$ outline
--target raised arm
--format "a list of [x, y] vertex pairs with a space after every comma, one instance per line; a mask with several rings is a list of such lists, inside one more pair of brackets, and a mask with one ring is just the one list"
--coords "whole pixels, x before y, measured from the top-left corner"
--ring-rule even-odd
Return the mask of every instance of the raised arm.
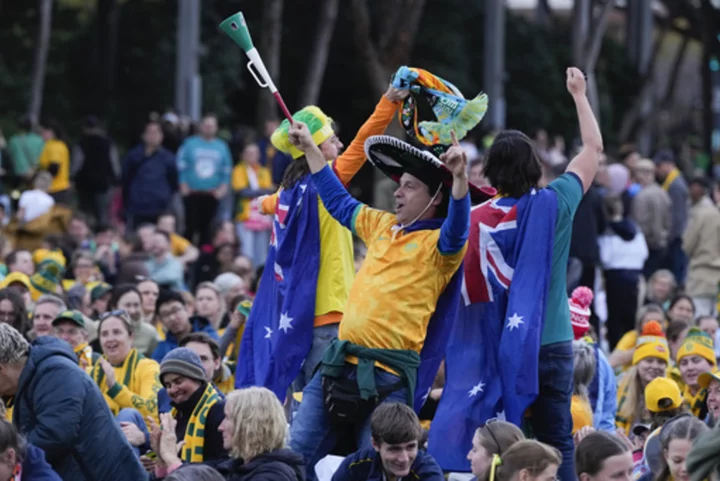
[[586, 95], [586, 83], [584, 75], [579, 69], [572, 67], [567, 69], [567, 88], [575, 103], [583, 146], [580, 152], [569, 164], [566, 171], [575, 173], [582, 182], [584, 192], [586, 192], [592, 184], [597, 172], [600, 156], [603, 151], [603, 139], [598, 125]]
[[345, 152], [332, 162], [333, 170], [343, 184], [347, 185], [362, 167], [366, 159], [364, 145], [368, 137], [383, 134], [395, 115], [403, 99], [407, 97], [410, 92], [389, 86], [386, 92], [379, 101], [370, 117], [362, 126]]
[[452, 133], [453, 143], [451, 148], [440, 157], [453, 174], [452, 197], [449, 203], [448, 215], [442, 225], [437, 247], [441, 254], [456, 254], [463, 249], [468, 238], [470, 223], [470, 201], [468, 192], [469, 188], [467, 176], [467, 155], [460, 145], [453, 131]]
[[291, 143], [304, 152], [319, 195], [328, 212], [339, 222], [348, 229], [353, 230], [353, 218], [357, 209], [363, 205], [351, 196], [332, 172], [319, 148], [314, 142], [306, 124], [296, 121], [289, 129], [289, 138]]

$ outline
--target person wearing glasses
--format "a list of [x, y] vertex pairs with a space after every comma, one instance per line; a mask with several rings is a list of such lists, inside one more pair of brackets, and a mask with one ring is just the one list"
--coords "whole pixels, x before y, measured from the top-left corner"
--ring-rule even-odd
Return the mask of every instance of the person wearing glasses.
[[157, 362], [161, 362], [167, 353], [178, 347], [181, 340], [189, 334], [197, 332], [204, 332], [215, 341], [219, 341], [218, 335], [208, 319], [200, 316], [191, 317], [187, 304], [181, 293], [173, 290], [161, 290], [156, 303], [156, 314], [166, 330], [166, 338], [160, 342], [155, 349], [152, 356]]
[[84, 316], [79, 311], [73, 310], [67, 310], [60, 313], [52, 322], [53, 331], [53, 336], [66, 341], [73, 349], [78, 358], [79, 366], [89, 374], [100, 356], [98, 353], [94, 352], [88, 342], [89, 336], [86, 327], [86, 321]]
[[523, 432], [516, 426], [510, 423], [493, 418], [487, 421], [484, 425], [477, 429], [474, 435], [471, 449], [467, 455], [467, 459], [471, 462], [471, 470], [476, 479], [481, 479], [488, 476], [486, 475], [491, 467], [493, 458], [496, 455], [501, 456], [514, 444], [525, 439]]
[[101, 390], [110, 409], [116, 417], [123, 409], [135, 409], [144, 417], [157, 418], [157, 393], [161, 388], [159, 377], [159, 364], [153, 360], [146, 358], [133, 347], [134, 332], [131, 320], [125, 311], [120, 310], [107, 313], [101, 317], [98, 328], [103, 356], [99, 358], [90, 375]]

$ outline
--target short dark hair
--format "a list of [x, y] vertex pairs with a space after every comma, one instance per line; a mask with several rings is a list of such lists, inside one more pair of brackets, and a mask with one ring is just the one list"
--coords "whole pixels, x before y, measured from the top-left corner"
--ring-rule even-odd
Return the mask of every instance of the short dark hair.
[[423, 435], [423, 431], [418, 418], [414, 410], [404, 403], [382, 403], [376, 408], [371, 417], [371, 434], [373, 439], [377, 444], [384, 443], [392, 445], [406, 443], [414, 441], [420, 441]]
[[583, 472], [593, 477], [602, 470], [604, 462], [609, 458], [629, 451], [628, 447], [623, 444], [620, 440], [613, 435], [603, 431], [597, 431], [587, 435], [577, 446], [574, 455], [575, 459], [576, 471], [578, 479]]
[[206, 333], [202, 332], [196, 332], [189, 334], [180, 341], [179, 347], [186, 347], [187, 343], [193, 342], [207, 345], [210, 349], [214, 360], [218, 360], [221, 359], [220, 347], [219, 344]]
[[186, 304], [185, 300], [181, 293], [177, 291], [170, 289], [160, 289], [156, 303], [156, 314], [159, 314], [160, 307], [165, 304], [172, 302], [178, 302], [185, 306]]
[[518, 198], [527, 193], [537, 186], [542, 174], [542, 168], [541, 163], [533, 143], [524, 133], [516, 130], [507, 130], [498, 134], [488, 152], [485, 161], [484, 174], [492, 186], [497, 189], [500, 194], [512, 197]]
[[136, 286], [130, 283], [126, 283], [114, 287], [112, 291], [112, 295], [108, 303], [108, 307], [110, 310], [115, 309], [118, 307], [119, 300], [126, 294], [129, 292], [135, 292], [141, 300], [142, 297]]
[[5, 264], [9, 267], [17, 262], [17, 257], [20, 252], [29, 252], [28, 250], [24, 249], [16, 249], [14, 250], [8, 254], [5, 260]]

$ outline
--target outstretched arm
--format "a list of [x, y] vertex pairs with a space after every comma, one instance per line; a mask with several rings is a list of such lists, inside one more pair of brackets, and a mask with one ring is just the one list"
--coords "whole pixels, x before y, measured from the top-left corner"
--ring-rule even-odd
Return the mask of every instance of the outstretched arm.
[[410, 91], [397, 89], [390, 86], [377, 104], [373, 113], [360, 129], [353, 140], [344, 153], [332, 162], [333, 170], [342, 183], [347, 186], [352, 179], [364, 164], [366, 159], [364, 144], [368, 137], [383, 134], [395, 115], [401, 103], [408, 95]]
[[467, 176], [467, 155], [459, 144], [454, 132], [452, 133], [453, 143], [451, 148], [441, 156], [441, 159], [453, 173], [452, 197], [449, 203], [448, 215], [441, 227], [440, 235], [437, 246], [439, 251], [444, 255], [455, 254], [461, 251], [464, 247], [469, 235], [470, 200], [468, 192], [469, 188]]
[[603, 151], [603, 139], [598, 125], [586, 95], [586, 83], [584, 75], [579, 69], [572, 67], [567, 69], [567, 89], [572, 96], [576, 107], [583, 146], [579, 154], [569, 164], [566, 171], [575, 173], [582, 182], [583, 192], [587, 192], [593, 181], [597, 172], [600, 156]]

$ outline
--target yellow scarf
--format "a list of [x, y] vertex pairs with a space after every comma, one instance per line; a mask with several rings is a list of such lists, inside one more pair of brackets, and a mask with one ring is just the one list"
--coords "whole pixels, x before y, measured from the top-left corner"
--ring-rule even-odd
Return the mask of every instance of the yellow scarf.
[[680, 172], [677, 168], [673, 168], [673, 170], [668, 174], [663, 182], [662, 187], [666, 192], [669, 190], [670, 186], [675, 179], [680, 176]]
[[697, 417], [701, 414], [705, 401], [706, 393], [706, 389], [699, 389], [695, 395], [692, 395], [688, 386], [685, 386], [683, 393], [683, 397], [685, 402], [690, 409], [693, 415]]
[[74, 347], [74, 351], [78, 358], [79, 366], [83, 369], [89, 374], [93, 368], [92, 349], [87, 342]]
[[[213, 405], [220, 401], [220, 396], [214, 388], [211, 383], [208, 383], [202, 396], [195, 407], [188, 421], [184, 438], [185, 443], [182, 450], [181, 460], [188, 463], [196, 463], [204, 461], [204, 440], [205, 426], [208, 412]], [[177, 417], [177, 410], [172, 408], [171, 413], [173, 417]]]
[[[117, 382], [129, 388], [139, 361], [145, 357], [143, 355], [138, 353], [136, 349], [131, 349], [128, 355], [120, 366], [112, 366], [118, 370], [115, 371]], [[91, 376], [98, 386], [103, 390], [102, 382], [104, 382], [105, 374], [99, 363], [97, 363], [92, 370]]]

